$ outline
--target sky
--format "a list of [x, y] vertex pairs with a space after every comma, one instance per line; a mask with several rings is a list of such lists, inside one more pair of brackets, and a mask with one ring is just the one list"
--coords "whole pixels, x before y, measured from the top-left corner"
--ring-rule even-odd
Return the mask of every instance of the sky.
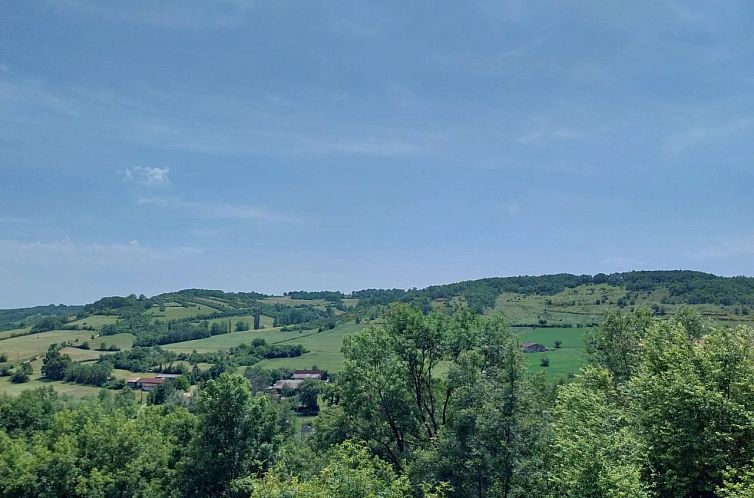
[[491, 276], [628, 271], [638, 269], [695, 269], [723, 275], [754, 274], [754, 4], [746, 2], [463, 1], [325, 1], [179, 0], [105, 3], [93, 0], [0, 3], [0, 308], [58, 303], [82, 304], [106, 295], [147, 294], [194, 287], [274, 293], [302, 289], [410, 288]]

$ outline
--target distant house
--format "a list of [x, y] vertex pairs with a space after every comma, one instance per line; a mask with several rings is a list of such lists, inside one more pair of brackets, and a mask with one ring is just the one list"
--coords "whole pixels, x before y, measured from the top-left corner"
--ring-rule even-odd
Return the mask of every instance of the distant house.
[[128, 387], [149, 391], [162, 384], [170, 377], [162, 377], [154, 376], [156, 377], [133, 378], [127, 379], [126, 383]]
[[544, 345], [536, 343], [524, 343], [521, 348], [523, 353], [527, 353], [544, 352], [548, 350]]
[[322, 380], [323, 372], [319, 370], [294, 370], [292, 377], [292, 379], [301, 380], [311, 379], [318, 380]]
[[287, 388], [295, 391], [299, 389], [303, 383], [305, 379], [283, 379], [278, 381], [274, 384], [268, 387], [267, 391], [274, 394], [281, 394], [283, 390]]

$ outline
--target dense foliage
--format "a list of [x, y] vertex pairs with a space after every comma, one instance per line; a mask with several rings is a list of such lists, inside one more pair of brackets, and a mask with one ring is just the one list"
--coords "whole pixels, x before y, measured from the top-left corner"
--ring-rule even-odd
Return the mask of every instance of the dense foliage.
[[[609, 313], [602, 325], [588, 335], [586, 365], [570, 382], [553, 385], [527, 371], [520, 344], [500, 315], [480, 316], [465, 308], [445, 315], [398, 304], [380, 321], [344, 342], [345, 367], [326, 384], [307, 381], [295, 399], [279, 400], [254, 392], [291, 373], [248, 367], [244, 376], [232, 374], [229, 361], [278, 351], [260, 340], [225, 352], [189, 396], [187, 378], [173, 380], [149, 394], [146, 406], [139, 405], [130, 389], [80, 401], [59, 399], [50, 389], [30, 390], [15, 398], [0, 396], [0, 497], [205, 497], [547, 497], [746, 497], [754, 495], [754, 330], [713, 325], [687, 309], [660, 319], [647, 309]], [[95, 375], [77, 368], [109, 368], [114, 364], [140, 367], [181, 358], [157, 348], [137, 348], [88, 364], [71, 364], [55, 345], [45, 355], [43, 373], [50, 378]], [[292, 428], [293, 408], [306, 413], [319, 413], [309, 437], [302, 442]]]

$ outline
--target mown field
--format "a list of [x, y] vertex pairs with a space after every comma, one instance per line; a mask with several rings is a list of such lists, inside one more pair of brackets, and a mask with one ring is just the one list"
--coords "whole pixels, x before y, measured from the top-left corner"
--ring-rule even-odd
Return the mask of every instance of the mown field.
[[113, 315], [91, 315], [91, 316], [70, 322], [69, 321], [68, 325], [84, 327], [92, 327], [96, 330], [100, 330], [104, 325], [110, 324], [114, 324], [118, 321], [118, 317]]
[[197, 305], [187, 307], [181, 306], [166, 306], [162, 312], [157, 306], [156, 306], [146, 311], [145, 314], [154, 318], [165, 321], [199, 317], [212, 314], [218, 312], [218, 309], [202, 304], [195, 304]]
[[32, 362], [33, 371], [28, 382], [20, 384], [15, 384], [10, 381], [10, 377], [0, 377], [0, 395], [5, 394], [15, 396], [28, 389], [33, 389], [41, 387], [53, 387], [55, 391], [62, 395], [69, 395], [76, 398], [95, 395], [101, 390], [101, 388], [59, 381], [49, 381], [42, 378], [41, 375], [42, 359], [39, 359]]
[[51, 344], [56, 343], [61, 343], [66, 341], [79, 342], [83, 342], [87, 340], [91, 340], [92, 331], [60, 330], [56, 330], [40, 333], [32, 334], [0, 340], [0, 352], [7, 355], [9, 361], [14, 362], [22, 361], [34, 358], [45, 353]]

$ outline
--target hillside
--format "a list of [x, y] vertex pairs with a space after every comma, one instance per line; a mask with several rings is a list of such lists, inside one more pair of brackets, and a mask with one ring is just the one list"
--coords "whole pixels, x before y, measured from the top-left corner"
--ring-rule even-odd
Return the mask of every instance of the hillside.
[[[159, 351], [153, 363], [142, 363], [143, 369], [153, 369], [165, 362], [189, 368], [200, 363], [206, 368], [221, 363], [244, 369], [254, 365], [265, 368], [300, 368], [318, 366], [336, 372], [342, 367], [342, 345], [345, 335], [357, 333], [370, 323], [379, 322], [390, 305], [405, 303], [426, 311], [449, 313], [466, 308], [484, 316], [502, 312], [522, 342], [538, 342], [550, 348], [548, 352], [526, 355], [530, 369], [542, 369], [551, 379], [577, 372], [582, 360], [584, 332], [601, 322], [608, 310], [650, 307], [658, 317], [673, 313], [681, 306], [690, 306], [706, 317], [723, 324], [750, 323], [754, 320], [754, 277], [723, 277], [692, 271], [655, 271], [612, 274], [582, 275], [567, 274], [490, 278], [417, 289], [366, 289], [347, 294], [335, 291], [290, 291], [279, 297], [253, 292], [226, 292], [219, 290], [189, 289], [152, 296], [105, 297], [85, 306], [48, 306], [0, 311], [4, 330], [0, 334], [0, 367], [6, 372], [29, 360], [33, 368], [32, 380], [41, 380], [41, 358], [52, 344], [59, 344], [70, 359], [88, 366], [102, 363], [106, 355], [135, 348]], [[245, 348], [255, 340], [267, 344], [252, 355], [237, 348]], [[0, 378], [0, 391], [17, 392], [21, 386], [11, 386], [8, 377]], [[115, 365], [112, 376], [122, 380], [135, 373]], [[81, 394], [92, 392], [88, 385]]]

